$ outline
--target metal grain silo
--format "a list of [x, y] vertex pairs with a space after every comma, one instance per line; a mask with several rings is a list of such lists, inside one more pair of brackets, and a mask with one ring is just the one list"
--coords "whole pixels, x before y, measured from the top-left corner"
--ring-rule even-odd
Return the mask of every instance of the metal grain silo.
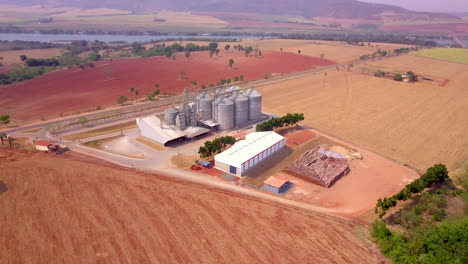
[[235, 85], [233, 86], [229, 86], [231, 87], [226, 88], [224, 92], [225, 92], [227, 96], [231, 96], [233, 93], [237, 92], [241, 91], [240, 90], [239, 86]]
[[176, 116], [176, 120], [175, 122], [177, 127], [181, 129], [181, 130], [185, 130], [186, 128], [186, 118], [184, 113], [181, 113]]
[[249, 98], [238, 92], [232, 95], [229, 99], [234, 102], [234, 125], [237, 126], [241, 126], [247, 123], [249, 119]]
[[211, 120], [213, 119], [212, 109], [213, 107], [213, 98], [205, 92], [201, 94], [200, 94], [197, 99], [199, 104], [199, 117], [202, 121]]
[[248, 90], [243, 94], [249, 98], [249, 110], [248, 115], [249, 113], [249, 120], [256, 120], [261, 118], [262, 114], [261, 110], [262, 108], [262, 94], [252, 88]]
[[190, 115], [190, 120], [189, 125], [192, 126], [197, 126], [197, 109], [196, 104], [191, 104], [190, 107], [190, 111], [189, 109]]
[[216, 117], [217, 121], [219, 124], [219, 129], [222, 130], [229, 130], [233, 128], [234, 126], [234, 103], [230, 100], [222, 96], [215, 101]]
[[164, 118], [166, 122], [170, 125], [175, 125], [176, 117], [179, 113], [179, 111], [175, 108], [171, 107], [171, 108], [166, 109], [164, 114]]

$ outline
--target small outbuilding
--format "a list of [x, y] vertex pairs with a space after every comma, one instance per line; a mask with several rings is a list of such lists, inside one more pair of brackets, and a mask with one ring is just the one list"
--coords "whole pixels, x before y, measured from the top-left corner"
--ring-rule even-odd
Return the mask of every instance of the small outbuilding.
[[46, 141], [42, 140], [41, 141], [37, 141], [34, 143], [36, 150], [41, 151], [49, 152], [47, 151], [49, 151], [49, 147], [52, 147], [53, 145], [50, 141]]
[[279, 195], [279, 194], [283, 194], [287, 192], [291, 186], [292, 184], [290, 181], [282, 177], [274, 176], [272, 176], [265, 181], [263, 186], [262, 187], [263, 190]]

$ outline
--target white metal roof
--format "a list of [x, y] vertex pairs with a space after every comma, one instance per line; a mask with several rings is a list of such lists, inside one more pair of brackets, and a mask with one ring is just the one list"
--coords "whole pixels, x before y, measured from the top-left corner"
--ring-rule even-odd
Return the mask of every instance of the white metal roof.
[[242, 140], [236, 143], [230, 148], [223, 152], [215, 156], [215, 161], [221, 162], [227, 164], [234, 166], [241, 169], [242, 164], [249, 160], [258, 154], [284, 139], [284, 137], [274, 132], [270, 131], [271, 132], [254, 132], [247, 135], [245, 140]]
[[[170, 126], [161, 121], [158, 117], [154, 116], [150, 116], [142, 119], [137, 119], [137, 123], [142, 131], [142, 135], [154, 140], [160, 143], [165, 144], [165, 143], [178, 138], [184, 137], [185, 135], [180, 129], [172, 125]], [[150, 131], [146, 130], [146, 126], [149, 127]], [[145, 127], [141, 124], [145, 123]]]

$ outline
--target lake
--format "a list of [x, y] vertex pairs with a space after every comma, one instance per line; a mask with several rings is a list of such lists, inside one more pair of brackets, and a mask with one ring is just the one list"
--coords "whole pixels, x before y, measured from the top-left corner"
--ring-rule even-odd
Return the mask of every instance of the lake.
[[[213, 39], [237, 39], [256, 38], [252, 36], [237, 35], [229, 36], [201, 35], [192, 36], [184, 35], [161, 35], [157, 36], [141, 35], [107, 35], [73, 34], [51, 34], [29, 33], [0, 33], [0, 40], [15, 41], [15, 40], [28, 41], [53, 42], [69, 41], [76, 40], [81, 40], [94, 41], [96, 40], [106, 42], [113, 42], [124, 41], [129, 43], [136, 42], [143, 42], [153, 40], [160, 40], [177, 38], [188, 39], [186, 38]], [[270, 36], [265, 38], [271, 38]]]

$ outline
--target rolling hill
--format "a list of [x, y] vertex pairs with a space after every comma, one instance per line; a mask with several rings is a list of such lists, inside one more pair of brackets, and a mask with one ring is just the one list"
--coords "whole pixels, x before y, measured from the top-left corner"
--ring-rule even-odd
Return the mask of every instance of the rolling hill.
[[112, 8], [128, 10], [136, 12], [158, 11], [162, 10], [181, 11], [216, 12], [250, 13], [269, 14], [285, 14], [302, 16], [306, 18], [319, 17], [330, 17], [339, 18], [380, 20], [380, 14], [387, 12], [409, 15], [426, 16], [430, 19], [457, 18], [456, 16], [445, 14], [431, 13], [411, 11], [395, 6], [360, 2], [355, 0], [273, 0], [269, 1], [261, 0], [238, 0], [234, 1], [224, 0], [143, 0], [136, 1], [122, 0], [102, 0], [100, 1], [88, 0], [4, 0], [4, 4], [29, 5], [41, 5], [45, 7], [75, 7], [87, 9], [92, 8]]

